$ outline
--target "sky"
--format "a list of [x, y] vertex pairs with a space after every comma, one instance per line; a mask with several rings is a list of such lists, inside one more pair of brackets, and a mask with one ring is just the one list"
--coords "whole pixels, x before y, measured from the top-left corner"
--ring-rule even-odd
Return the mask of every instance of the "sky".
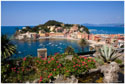
[[124, 22], [124, 2], [122, 1], [2, 1], [1, 4], [1, 25], [4, 26], [32, 26], [36, 25], [43, 24], [49, 20], [56, 20], [64, 23], [75, 24], [86, 24], [84, 23], [93, 24], [123, 24]]

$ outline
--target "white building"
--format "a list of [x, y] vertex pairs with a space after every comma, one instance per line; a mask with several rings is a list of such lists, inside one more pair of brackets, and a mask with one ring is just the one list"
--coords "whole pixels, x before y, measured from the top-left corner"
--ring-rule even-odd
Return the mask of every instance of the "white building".
[[32, 38], [36, 35], [38, 34], [34, 32], [26, 32], [26, 33], [18, 35], [17, 38], [18, 39], [20, 40], [26, 38]]

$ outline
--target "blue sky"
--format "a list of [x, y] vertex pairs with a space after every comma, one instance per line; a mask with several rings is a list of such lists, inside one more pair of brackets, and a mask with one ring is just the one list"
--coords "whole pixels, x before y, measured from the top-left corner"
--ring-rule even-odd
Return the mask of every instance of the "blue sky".
[[80, 1], [82, 2], [78, 1], [67, 1], [63, 2], [61, 1], [57, 2], [53, 1], [54, 2], [36, 1], [16, 1], [18, 2], [13, 1], [9, 2], [10, 1], [2, 1], [1, 11], [1, 15], [2, 19], [1, 18], [2, 26], [18, 26], [35, 25], [42, 24], [49, 20], [55, 20], [66, 23], [79, 24], [87, 23], [92, 24], [109, 24], [116, 23], [114, 24], [124, 23], [124, 2], [116, 1]]

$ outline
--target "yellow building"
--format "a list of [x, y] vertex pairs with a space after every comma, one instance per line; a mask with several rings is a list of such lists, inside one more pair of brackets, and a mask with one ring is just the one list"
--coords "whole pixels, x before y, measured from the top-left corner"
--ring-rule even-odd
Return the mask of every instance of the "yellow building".
[[45, 33], [42, 33], [41, 29], [39, 32], [40, 37], [45, 37]]

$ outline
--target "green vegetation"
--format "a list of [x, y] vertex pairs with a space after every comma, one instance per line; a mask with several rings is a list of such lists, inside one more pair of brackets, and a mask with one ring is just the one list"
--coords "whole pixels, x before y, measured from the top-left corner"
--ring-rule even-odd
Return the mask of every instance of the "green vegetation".
[[88, 46], [88, 42], [84, 39], [81, 39], [79, 43], [80, 47], [81, 45], [82, 51], [83, 53], [84, 51], [84, 47]]
[[96, 57], [92, 58], [95, 59], [95, 60], [98, 64], [103, 65], [104, 63], [105, 62], [100, 59]]
[[118, 59], [116, 59], [115, 62], [119, 64], [122, 64], [122, 60]]
[[69, 55], [71, 55], [75, 54], [75, 52], [73, 48], [71, 47], [73, 46], [69, 46], [65, 49], [65, 53]]
[[[82, 32], [84, 31], [88, 34], [90, 34], [89, 29], [86, 27], [82, 25], [78, 25], [79, 31]], [[80, 30], [80, 28], [83, 28], [83, 30]]]
[[120, 48], [124, 48], [124, 44], [123, 46], [122, 44]]
[[3, 74], [5, 75], [7, 74], [6, 80], [5, 78], [2, 78], [2, 83], [10, 82], [11, 83], [24, 83], [30, 81], [28, 82], [32, 82], [37, 79], [40, 79], [36, 82], [47, 83], [50, 81], [48, 80], [53, 80], [55, 76], [58, 76], [56, 75], [61, 74], [65, 76], [66, 77], [70, 77], [71, 75], [78, 76], [84, 72], [87, 72], [89, 69], [94, 68], [95, 68], [95, 60], [91, 58], [83, 57], [79, 57], [76, 55], [73, 56], [72, 61], [67, 59], [63, 59], [66, 57], [66, 54], [55, 54], [55, 55], [51, 57], [45, 58], [44, 59], [40, 57], [41, 58], [33, 57], [25, 57], [21, 59], [15, 60], [8, 60], [7, 63], [8, 67], [6, 67], [7, 72], [6, 73], [2, 73], [3, 76]]
[[2, 60], [4, 60], [8, 58], [15, 53], [16, 53], [16, 48], [11, 42], [6, 35], [2, 35], [1, 40], [1, 56]]
[[1, 76], [2, 80], [6, 80], [9, 75], [10, 69], [9, 70], [10, 65], [7, 61], [9, 57], [11, 57], [15, 52], [16, 54], [16, 48], [11, 42], [8, 38], [7, 35], [2, 35], [1, 40]]
[[122, 55], [119, 55], [118, 51], [116, 50], [111, 46], [107, 45], [103, 45], [103, 47], [99, 49], [99, 54], [100, 52], [99, 58], [103, 60], [103, 61], [107, 63], [113, 61], [114, 61], [120, 56]]
[[[37, 33], [40, 31], [38, 30], [42, 30], [45, 34], [45, 32], [50, 32], [50, 29], [46, 27], [51, 26], [55, 26], [57, 28], [58, 27], [62, 27], [64, 29], [69, 29], [74, 25], [72, 24], [64, 24], [64, 23], [53, 20], [48, 20], [50, 21], [45, 22], [47, 23], [41, 24], [32, 28], [28, 26], [25, 27], [27, 28], [22, 29], [20, 32], [21, 33], [26, 33], [27, 31], [31, 32], [35, 32]], [[87, 27], [80, 25], [78, 25], [78, 30], [81, 32], [85, 31], [85, 32], [89, 34], [89, 31]], [[19, 33], [19, 28], [16, 29]], [[80, 30], [80, 28], [83, 28], [83, 30]], [[55, 31], [54, 30], [54, 32], [55, 32]]]
[[60, 22], [54, 20], [50, 20], [43, 25], [48, 26], [62, 26], [60, 25], [64, 23]]

